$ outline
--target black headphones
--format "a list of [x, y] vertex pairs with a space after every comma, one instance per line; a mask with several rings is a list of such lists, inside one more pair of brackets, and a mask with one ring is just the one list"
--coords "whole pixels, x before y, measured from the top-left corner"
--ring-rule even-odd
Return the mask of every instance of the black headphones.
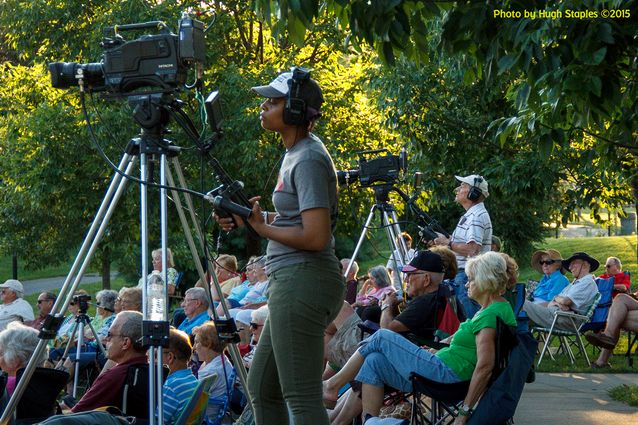
[[310, 72], [307, 68], [294, 67], [292, 70], [292, 78], [288, 80], [288, 94], [284, 108], [283, 115], [283, 120], [285, 124], [292, 125], [303, 125], [307, 120], [307, 106], [305, 101], [300, 96], [300, 91], [304, 83], [310, 79]]
[[476, 201], [481, 197], [479, 196], [483, 195], [481, 190], [478, 186], [483, 182], [483, 178], [480, 176], [478, 176], [474, 178], [474, 182], [469, 191], [467, 195], [467, 198], [472, 201]]

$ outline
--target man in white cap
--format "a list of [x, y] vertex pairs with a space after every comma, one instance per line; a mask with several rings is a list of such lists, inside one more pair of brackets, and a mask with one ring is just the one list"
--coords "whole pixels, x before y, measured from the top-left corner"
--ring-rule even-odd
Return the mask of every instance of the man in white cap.
[[0, 286], [0, 297], [3, 302], [0, 306], [0, 331], [5, 329], [10, 322], [18, 320], [22, 322], [34, 320], [34, 315], [32, 306], [22, 298], [24, 291], [22, 283], [14, 279], [9, 279]]
[[472, 318], [480, 307], [477, 303], [468, 297], [466, 288], [467, 276], [464, 270], [466, 262], [468, 258], [491, 250], [492, 240], [492, 226], [490, 217], [484, 205], [484, 200], [489, 196], [488, 183], [481, 175], [470, 175], [465, 177], [454, 176], [461, 183], [455, 190], [455, 201], [461, 205], [466, 211], [459, 221], [453, 233], [449, 239], [441, 234], [433, 241], [437, 245], [446, 245], [455, 253], [458, 265], [458, 272], [453, 283], [456, 294], [463, 307], [466, 318]]

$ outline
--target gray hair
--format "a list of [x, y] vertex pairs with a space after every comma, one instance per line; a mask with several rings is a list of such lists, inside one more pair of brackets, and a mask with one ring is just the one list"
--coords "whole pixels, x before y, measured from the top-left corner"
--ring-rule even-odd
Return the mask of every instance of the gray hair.
[[607, 261], [611, 261], [610, 260], [616, 264], [619, 270], [622, 270], [622, 264], [619, 258], [617, 257], [609, 256], [611, 257], [608, 257]]
[[[39, 341], [38, 335], [38, 331], [17, 321], [8, 324], [6, 329], [0, 332], [0, 349], [4, 362], [17, 368], [23, 367], [27, 364], [34, 352]], [[36, 360], [36, 364], [39, 366], [49, 357], [46, 349], [40, 359]]]
[[189, 289], [185, 292], [185, 296], [189, 295], [194, 299], [200, 301], [207, 310], [209, 306], [209, 302], [207, 297], [205, 289], [200, 287], [194, 287]]
[[369, 269], [368, 272], [372, 277], [374, 277], [379, 287], [386, 287], [391, 285], [391, 282], [389, 274], [386, 268], [382, 265], [378, 265]]
[[127, 310], [119, 313], [116, 318], [121, 322], [120, 329], [119, 331], [121, 336], [130, 338], [133, 344], [133, 350], [140, 352], [146, 352], [142, 344], [142, 331], [143, 317], [142, 313], [135, 311]]
[[[352, 261], [351, 273], [354, 273], [354, 276], [356, 276], [359, 270], [359, 266], [357, 262], [356, 261]], [[342, 266], [345, 266], [347, 269], [347, 265], [351, 262], [351, 259], [349, 258], [344, 258], [342, 259], [341, 260]]]
[[96, 295], [96, 299], [99, 304], [99, 306], [114, 313], [114, 306], [115, 302], [118, 297], [118, 292], [114, 290], [100, 290]]
[[265, 305], [257, 309], [252, 311], [251, 316], [251, 321], [254, 323], [261, 324], [259, 325], [264, 324], [267, 318], [269, 313], [268, 307], [269, 306]]

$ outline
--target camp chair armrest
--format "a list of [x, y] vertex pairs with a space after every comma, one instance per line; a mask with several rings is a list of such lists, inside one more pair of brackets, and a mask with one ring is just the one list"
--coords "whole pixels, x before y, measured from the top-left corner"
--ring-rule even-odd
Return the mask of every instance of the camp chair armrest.
[[590, 318], [584, 315], [579, 314], [574, 312], [561, 311], [557, 311], [554, 313], [558, 316], [570, 317], [572, 318], [584, 320], [589, 320]]

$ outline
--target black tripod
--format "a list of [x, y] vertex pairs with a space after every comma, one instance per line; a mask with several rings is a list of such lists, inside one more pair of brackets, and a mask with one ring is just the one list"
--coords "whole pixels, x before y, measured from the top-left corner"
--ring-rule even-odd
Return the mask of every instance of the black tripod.
[[77, 341], [76, 350], [73, 390], [72, 394], [74, 398], [77, 398], [77, 390], [80, 368], [80, 361], [81, 349], [84, 343], [84, 335], [85, 327], [88, 326], [93, 336], [99, 350], [106, 359], [106, 352], [91, 322], [91, 318], [86, 314], [88, 309], [88, 304], [86, 300], [77, 301], [80, 306], [80, 310], [75, 318], [75, 322], [71, 331], [69, 339], [58, 365], [59, 366], [64, 363], [74, 341]]
[[[381, 185], [373, 186], [374, 191], [375, 203], [371, 208], [359, 238], [344, 276], [348, 276], [349, 273], [362, 245], [368, 230], [376, 211], [379, 212], [382, 225], [386, 232], [391, 253], [393, 268], [397, 273], [401, 273], [399, 264], [405, 264], [408, 252], [408, 248], [404, 240], [401, 236], [401, 229], [399, 225], [395, 207], [390, 203], [389, 193], [393, 190], [397, 190], [391, 185], [383, 184]], [[400, 293], [402, 294], [402, 287]]]

